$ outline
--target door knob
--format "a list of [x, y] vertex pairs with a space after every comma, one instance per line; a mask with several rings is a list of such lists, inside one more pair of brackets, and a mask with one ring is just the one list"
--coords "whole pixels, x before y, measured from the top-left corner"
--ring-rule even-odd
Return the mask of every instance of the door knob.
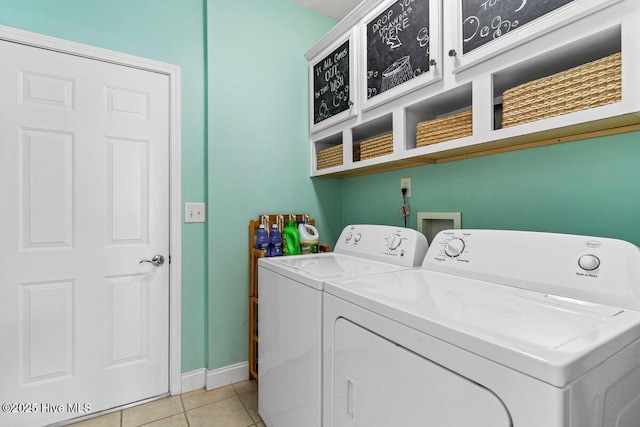
[[141, 264], [145, 262], [151, 263], [152, 264], [157, 267], [161, 266], [165, 263], [165, 259], [161, 254], [160, 256], [159, 254], [154, 256], [151, 260], [145, 259], [141, 260], [139, 263]]

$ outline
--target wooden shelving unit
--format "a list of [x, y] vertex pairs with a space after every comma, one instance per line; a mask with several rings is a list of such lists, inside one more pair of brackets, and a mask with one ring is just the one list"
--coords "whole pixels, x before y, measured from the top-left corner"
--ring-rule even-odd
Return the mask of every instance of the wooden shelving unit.
[[[297, 223], [303, 220], [308, 223], [315, 226], [315, 220], [309, 218], [309, 214], [270, 214], [268, 215], [263, 215], [257, 220], [249, 220], [249, 242], [248, 246], [249, 250], [249, 340], [249, 379], [253, 379], [258, 380], [258, 351], [259, 345], [258, 322], [259, 296], [258, 298], [258, 259], [266, 256], [265, 251], [254, 248], [254, 241], [255, 231], [262, 223], [269, 231], [275, 223], [281, 231], [288, 220], [295, 219]], [[323, 245], [319, 245], [319, 252], [330, 252], [330, 246]]]

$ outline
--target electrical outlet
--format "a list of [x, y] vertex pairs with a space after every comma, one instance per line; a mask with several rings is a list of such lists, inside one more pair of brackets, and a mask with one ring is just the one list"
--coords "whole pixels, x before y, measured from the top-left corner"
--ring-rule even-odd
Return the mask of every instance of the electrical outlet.
[[184, 220], [185, 223], [204, 223], [206, 220], [206, 207], [205, 203], [185, 203]]
[[407, 197], [411, 197], [411, 177], [404, 177], [406, 178], [401, 178], [400, 183], [400, 193], [402, 196], [402, 189], [407, 189], [405, 196]]

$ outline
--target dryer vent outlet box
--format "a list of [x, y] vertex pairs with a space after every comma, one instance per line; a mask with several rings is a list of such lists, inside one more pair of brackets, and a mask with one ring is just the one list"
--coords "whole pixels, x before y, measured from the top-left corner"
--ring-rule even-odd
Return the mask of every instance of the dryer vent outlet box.
[[417, 223], [418, 231], [422, 232], [426, 237], [429, 244], [433, 241], [433, 239], [440, 231], [448, 229], [461, 229], [461, 212], [419, 212], [417, 215]]

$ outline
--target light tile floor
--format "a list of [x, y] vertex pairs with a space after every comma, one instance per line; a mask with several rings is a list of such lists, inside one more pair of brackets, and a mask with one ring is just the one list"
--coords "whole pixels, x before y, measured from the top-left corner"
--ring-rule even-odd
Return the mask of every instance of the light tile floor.
[[159, 427], [266, 427], [258, 414], [257, 382], [248, 380], [208, 391], [202, 389], [176, 396], [169, 397], [70, 425], [74, 427], [132, 427], [136, 426]]

